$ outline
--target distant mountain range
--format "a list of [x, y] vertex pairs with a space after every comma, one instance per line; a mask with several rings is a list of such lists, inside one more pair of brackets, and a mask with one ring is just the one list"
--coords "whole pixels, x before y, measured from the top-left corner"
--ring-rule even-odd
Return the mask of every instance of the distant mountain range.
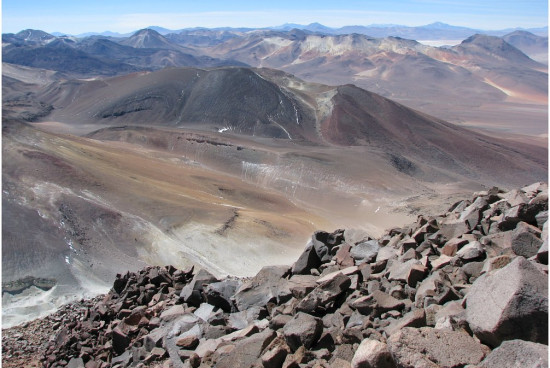
[[[547, 101], [548, 67], [533, 60], [529, 56], [543, 63], [547, 62], [548, 39], [525, 31], [515, 31], [501, 37], [479, 34], [471, 35], [456, 46], [434, 47], [401, 37], [373, 37], [357, 33], [341, 34], [328, 34], [293, 28], [289, 30], [254, 30], [250, 31], [199, 29], [163, 34], [156, 29], [142, 29], [127, 37], [89, 36], [81, 38], [70, 36], [55, 36], [39, 30], [25, 30], [15, 34], [2, 34], [2, 56], [5, 63], [60, 72], [72, 77], [87, 78], [98, 76], [111, 76], [140, 71], [151, 71], [168, 67], [192, 67], [207, 68], [225, 66], [267, 67], [286, 71], [306, 80], [332, 85], [351, 84], [396, 100], [408, 106], [453, 122], [467, 121], [471, 115], [479, 120], [479, 114], [469, 113], [477, 109], [498, 124], [502, 123], [501, 108], [490, 105], [500, 114], [488, 113], [479, 106], [503, 102], [510, 96], [536, 101]], [[524, 119], [524, 115], [518, 110], [509, 112], [504, 117], [510, 127], [516, 127], [518, 119]], [[542, 112], [527, 121], [534, 126], [548, 119]], [[433, 34], [454, 27], [441, 24], [432, 24]], [[310, 29], [324, 29], [321, 25], [315, 24]]]
[[[548, 37], [548, 27], [528, 28], [510, 28], [499, 30], [485, 30], [451, 25], [441, 22], [437, 22], [421, 26], [408, 26], [393, 24], [374, 24], [365, 26], [359, 25], [350, 25], [337, 28], [329, 27], [316, 22], [307, 25], [303, 25], [294, 23], [287, 23], [279, 26], [260, 28], [235, 28], [229, 27], [209, 28], [212, 30], [223, 31], [244, 32], [261, 29], [264, 30], [272, 30], [287, 31], [292, 29], [296, 29], [319, 33], [336, 35], [337, 34], [344, 34], [355, 33], [367, 35], [374, 37], [387, 37], [391, 36], [419, 40], [462, 40], [474, 34], [483, 34], [497, 36], [502, 36], [515, 31], [526, 31], [542, 37]], [[179, 33], [183, 31], [192, 31], [208, 29], [198, 27], [173, 30], [157, 26], [146, 27], [156, 31], [162, 35], [166, 35], [172, 33]], [[135, 32], [125, 33], [121, 33], [106, 31], [104, 32], [89, 32], [77, 35], [77, 37], [86, 37], [94, 35], [98, 35], [112, 37], [128, 37]], [[52, 35], [57, 36], [68, 35], [65, 33], [57, 32], [53, 32]]]
[[525, 29], [484, 30], [450, 25], [438, 22], [422, 26], [408, 26], [389, 24], [378, 25], [376, 24], [367, 26], [353, 25], [336, 28], [328, 27], [318, 23], [313, 23], [308, 25], [288, 24], [272, 28], [281, 30], [300, 29], [319, 33], [332, 34], [346, 34], [355, 33], [367, 35], [374, 37], [399, 37], [417, 40], [461, 40], [466, 38], [475, 34], [483, 34], [495, 36], [501, 36], [517, 30], [524, 30], [540, 36], [548, 36], [548, 27]]

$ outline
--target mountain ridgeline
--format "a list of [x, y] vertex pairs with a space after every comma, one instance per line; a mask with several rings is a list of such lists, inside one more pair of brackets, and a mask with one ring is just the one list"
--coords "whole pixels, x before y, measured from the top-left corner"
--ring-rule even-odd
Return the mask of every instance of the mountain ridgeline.
[[[61, 72], [67, 78], [78, 78], [82, 79], [123, 75], [134, 72], [153, 71], [168, 67], [190, 67], [207, 68], [229, 66], [268, 68], [282, 70], [309, 81], [333, 85], [353, 84], [421, 111], [455, 123], [484, 121], [485, 126], [503, 125], [503, 129], [518, 133], [542, 134], [546, 132], [547, 110], [538, 106], [547, 102], [547, 66], [539, 62], [547, 63], [547, 38], [524, 32], [514, 32], [502, 37], [480, 34], [474, 34], [475, 30], [462, 29], [464, 41], [454, 46], [433, 47], [415, 41], [394, 29], [393, 35], [375, 33], [368, 35], [350, 28], [348, 33], [334, 32], [319, 25], [310, 29], [283, 28], [277, 29], [200, 29], [171, 32], [157, 28], [140, 30], [131, 35], [118, 37], [97, 35], [83, 37], [63, 36], [56, 37], [41, 31], [27, 30], [14, 34], [3, 34], [3, 62], [9, 64]], [[449, 29], [444, 25], [436, 24], [426, 28], [435, 35]], [[529, 115], [528, 124], [520, 130], [515, 122], [524, 118], [527, 110]], [[509, 102], [520, 105], [510, 109]], [[414, 31], [410, 38], [418, 36]]]

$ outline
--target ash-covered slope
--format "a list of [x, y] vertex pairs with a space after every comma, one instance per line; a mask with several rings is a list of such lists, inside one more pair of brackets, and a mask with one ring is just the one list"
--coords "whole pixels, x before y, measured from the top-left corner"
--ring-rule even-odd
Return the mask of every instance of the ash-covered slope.
[[395, 165], [414, 176], [423, 176], [421, 165], [432, 166], [465, 176], [480, 178], [490, 172], [506, 182], [513, 179], [513, 175], [507, 175], [507, 168], [521, 175], [538, 172], [540, 176], [547, 166], [547, 160], [544, 156], [545, 149], [492, 138], [420, 113], [380, 96], [353, 86], [342, 86], [334, 96], [332, 114], [321, 124], [321, 130], [328, 141], [344, 145], [357, 144], [375, 147], [392, 155]]
[[[509, 366], [542, 367], [548, 365], [548, 184], [536, 184], [506, 192], [495, 187], [456, 203], [443, 214], [435, 216], [419, 216], [416, 223], [400, 228], [393, 228], [377, 239], [354, 230], [316, 231], [302, 254], [292, 266], [266, 266], [252, 278], [218, 278], [204, 270], [179, 270], [171, 266], [147, 268], [135, 273], [118, 274], [109, 292], [104, 298], [80, 302], [64, 308], [65, 316], [59, 313], [29, 324], [36, 332], [15, 328], [4, 333], [4, 359], [13, 365], [23, 359], [36, 359], [49, 368], [63, 362], [70, 366], [107, 365], [126, 367], [142, 364], [181, 367], [367, 367], [380, 368], [411, 367], [455, 367], [473, 365], [482, 367]], [[22, 357], [18, 353], [22, 339], [30, 341]]]
[[178, 126], [199, 126], [205, 129], [224, 129], [247, 135], [270, 137], [303, 139], [306, 127], [314, 130], [315, 114], [310, 107], [298, 102], [296, 97], [289, 91], [282, 90], [278, 85], [265, 79], [254, 70], [243, 68], [226, 68], [209, 70], [197, 69], [173, 69], [130, 75], [124, 77], [92, 82], [72, 81], [50, 86], [37, 97], [41, 100], [53, 104], [56, 110], [48, 119], [75, 124], [89, 123], [114, 125], [127, 124]]
[[[2, 233], [3, 282], [16, 281], [27, 276], [56, 279], [56, 286], [45, 293], [30, 289], [18, 296], [3, 300], [3, 325], [8, 326], [41, 315], [62, 303], [80, 296], [102, 293], [119, 267], [134, 271], [146, 265], [163, 264], [177, 256], [180, 267], [196, 263], [217, 274], [239, 274], [244, 270], [260, 266], [262, 258], [270, 254], [266, 259], [283, 259], [296, 254], [315, 223], [327, 223], [315, 213], [298, 206], [282, 195], [224, 172], [207, 168], [200, 159], [200, 154], [218, 146], [197, 138], [188, 142], [197, 161], [180, 154], [111, 142], [105, 142], [68, 135], [49, 134], [13, 120], [5, 120], [3, 124]], [[253, 155], [253, 150], [224, 143], [218, 159], [223, 161], [225, 153], [235, 151]]]
[[52, 113], [44, 119], [74, 124], [136, 125], [182, 127], [268, 138], [277, 138], [333, 146], [361, 146], [386, 157], [395, 167], [412, 176], [430, 181], [438, 178], [460, 176], [484, 182], [491, 176], [499, 183], [519, 184], [529, 181], [544, 179], [547, 168], [546, 152], [544, 148], [491, 138], [456, 126], [416, 111], [371, 92], [349, 85], [336, 87], [307, 83], [287, 74], [268, 69], [222, 68], [213, 70], [191, 69], [171, 69], [91, 82], [72, 81], [49, 85], [38, 95], [38, 99], [54, 107]]

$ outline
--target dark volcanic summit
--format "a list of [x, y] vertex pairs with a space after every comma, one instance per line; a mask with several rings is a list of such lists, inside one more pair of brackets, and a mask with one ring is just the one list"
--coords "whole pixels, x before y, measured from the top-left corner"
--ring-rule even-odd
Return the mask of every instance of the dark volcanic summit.
[[[59, 112], [53, 114], [51, 118], [72, 123], [121, 124], [138, 124], [174, 126], [199, 126], [203, 129], [226, 129], [241, 134], [266, 137], [303, 139], [305, 127], [314, 125], [314, 112], [294, 97], [292, 93], [282, 89], [253, 70], [244, 68], [208, 69], [167, 69], [153, 73], [142, 73], [103, 81], [85, 82], [68, 82], [49, 87], [39, 98], [54, 105]], [[72, 90], [76, 98], [63, 94], [61, 98], [60, 91]]]

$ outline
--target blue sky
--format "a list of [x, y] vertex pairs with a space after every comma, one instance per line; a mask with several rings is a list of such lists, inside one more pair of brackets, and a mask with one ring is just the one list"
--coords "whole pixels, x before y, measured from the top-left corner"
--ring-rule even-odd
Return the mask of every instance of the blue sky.
[[60, 32], [70, 34], [109, 31], [124, 33], [154, 25], [172, 29], [201, 26], [206, 27], [260, 27], [273, 26], [289, 23], [307, 24], [317, 22], [333, 27], [348, 25], [397, 24], [413, 26], [423, 25], [439, 21], [454, 25], [483, 29], [528, 28], [548, 26], [548, 0], [389, 0], [365, 1], [349, 0], [341, 1], [329, 0], [302, 1], [280, 0], [275, 2], [240, 0], [166, 0], [149, 1], [139, 0], [93, 0], [89, 1], [69, 0], [2, 0], [2, 33], [15, 32], [28, 28], [39, 29], [49, 32]]

